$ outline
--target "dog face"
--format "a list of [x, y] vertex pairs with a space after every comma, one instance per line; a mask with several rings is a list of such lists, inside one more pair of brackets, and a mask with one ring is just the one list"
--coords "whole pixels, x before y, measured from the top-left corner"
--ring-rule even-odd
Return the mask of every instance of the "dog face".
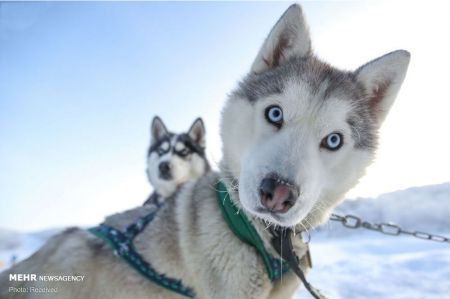
[[224, 157], [222, 168], [238, 180], [240, 202], [246, 211], [269, 222], [285, 227], [294, 226], [298, 224], [309, 227], [318, 225], [351, 187], [355, 185], [373, 159], [377, 143], [377, 132], [389, 110], [403, 81], [409, 61], [409, 53], [402, 50], [393, 52], [372, 61], [352, 72], [341, 71], [317, 59], [311, 52], [311, 42], [301, 9], [298, 5], [293, 5], [284, 14], [274, 27], [265, 41], [252, 66], [251, 71], [232, 94], [223, 111], [221, 127]]
[[209, 168], [208, 162], [205, 157], [205, 128], [202, 119], [196, 119], [187, 133], [179, 134], [174, 134], [169, 132], [162, 121], [159, 117], [155, 117], [152, 122], [151, 129], [151, 144], [148, 152], [147, 161], [147, 173], [149, 180], [154, 187], [156, 192], [166, 198], [176, 191], [179, 186], [189, 180], [197, 178], [204, 175]]

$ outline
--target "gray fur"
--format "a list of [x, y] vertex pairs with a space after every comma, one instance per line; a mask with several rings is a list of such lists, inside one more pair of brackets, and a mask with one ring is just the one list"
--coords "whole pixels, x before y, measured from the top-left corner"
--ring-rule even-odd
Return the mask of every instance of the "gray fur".
[[273, 68], [261, 73], [250, 73], [240, 82], [238, 87], [232, 94], [231, 98], [235, 97], [244, 98], [251, 102], [254, 102], [261, 98], [267, 97], [274, 94], [281, 94], [284, 89], [286, 83], [293, 79], [305, 82], [310, 88], [311, 93], [319, 98], [319, 101], [325, 101], [332, 97], [337, 97], [348, 100], [352, 102], [353, 110], [347, 120], [353, 132], [352, 136], [355, 141], [355, 148], [362, 149], [372, 149], [376, 147], [376, 127], [373, 123], [372, 118], [367, 99], [367, 92], [362, 84], [356, 80], [356, 76], [354, 72], [339, 70], [326, 63], [321, 61], [313, 55], [309, 55], [305, 58], [295, 57], [290, 59], [280, 66]]
[[181, 185], [190, 180], [194, 180], [208, 172], [211, 169], [205, 153], [205, 139], [206, 132], [202, 118], [197, 118], [186, 133], [176, 134], [168, 131], [162, 120], [157, 116], [153, 118], [151, 129], [152, 137], [147, 156], [147, 175], [150, 183], [153, 187], [154, 191], [144, 204], [153, 204], [163, 202], [165, 197], [171, 196]]
[[[216, 196], [215, 185], [219, 178], [217, 173], [211, 172], [196, 182], [188, 183], [181, 188], [179, 196], [168, 197], [151, 224], [134, 240], [135, 248], [155, 269], [172, 277], [181, 278], [184, 284], [194, 289], [198, 299], [217, 299], [240, 298], [253, 299], [268, 298], [273, 299], [290, 298], [299, 285], [299, 280], [291, 273], [286, 274], [282, 280], [273, 284], [269, 281], [263, 260], [257, 253], [254, 248], [239, 240], [228, 227], [222, 216]], [[184, 297], [168, 291], [145, 279], [127, 264], [114, 256], [111, 249], [94, 236], [81, 229], [71, 229], [52, 238], [34, 255], [6, 271], [0, 274], [0, 298], [40, 298], [39, 294], [9, 293], [7, 287], [30, 287], [34, 282], [8, 282], [9, 273], [66, 274], [86, 275], [85, 283], [40, 283], [40, 286], [60, 288], [57, 294], [45, 294], [45, 298], [103, 298], [120, 299], [125, 298], [180, 299]], [[111, 216], [105, 221], [116, 228], [122, 228], [150, 210], [150, 206], [138, 208]], [[253, 219], [256, 228], [271, 254], [277, 256], [270, 244], [270, 236], [264, 225], [258, 220]], [[296, 250], [299, 256], [304, 256], [307, 248], [298, 240], [294, 240]], [[306, 258], [302, 258], [301, 263], [302, 267], [307, 268]]]
[[[217, 180], [224, 181], [235, 204], [250, 219], [270, 254], [279, 257], [271, 245], [271, 236], [261, 218], [273, 224], [303, 229], [313, 228], [324, 222], [333, 208], [356, 183], [372, 160], [376, 139], [376, 131], [389, 110], [403, 81], [409, 61], [409, 54], [404, 51], [397, 51], [364, 66], [355, 73], [340, 71], [320, 61], [310, 53], [310, 42], [307, 28], [300, 6], [292, 5], [278, 22], [267, 38], [252, 67], [252, 71], [231, 95], [223, 111], [221, 125], [223, 156], [220, 173], [211, 172], [195, 181], [184, 184], [176, 195], [168, 198], [155, 218], [135, 240], [135, 247], [156, 270], [171, 277], [177, 277], [195, 290], [198, 299], [271, 299], [292, 298], [301, 282], [291, 271], [280, 281], [270, 282], [262, 258], [253, 247], [239, 240], [229, 228], [222, 216], [216, 192]], [[29, 294], [7, 292], [6, 286], [29, 286], [30, 283], [8, 282], [8, 273], [79, 273], [87, 276], [86, 285], [65, 284], [54, 298], [145, 298], [160, 299], [183, 298], [148, 281], [114, 256], [106, 246], [99, 246], [96, 238], [85, 231], [72, 229], [53, 238], [31, 257], [0, 275], [0, 298], [26, 298]], [[270, 172], [277, 172], [280, 176], [296, 183], [301, 189], [300, 195], [288, 215], [275, 214], [279, 220], [271, 216], [272, 212], [262, 215], [256, 212], [260, 199], [256, 191], [262, 179]], [[337, 153], [325, 152], [319, 146], [322, 135], [339, 128], [327, 127], [329, 120], [334, 117], [336, 124], [355, 140], [353, 147], [344, 147]], [[286, 107], [286, 114], [291, 113], [290, 126], [276, 128], [268, 124], [262, 113], [264, 106], [275, 104]], [[107, 218], [107, 224], [122, 228], [149, 211], [150, 207], [140, 207]], [[305, 253], [308, 248], [298, 239], [294, 239], [296, 254], [301, 257], [300, 266], [307, 269]], [[305, 99], [298, 99], [300, 91]], [[350, 128], [342, 128], [346, 121]], [[29, 297], [40, 298], [38, 293]], [[314, 98], [316, 102], [311, 102], [308, 97]], [[317, 136], [310, 132], [318, 130]]]

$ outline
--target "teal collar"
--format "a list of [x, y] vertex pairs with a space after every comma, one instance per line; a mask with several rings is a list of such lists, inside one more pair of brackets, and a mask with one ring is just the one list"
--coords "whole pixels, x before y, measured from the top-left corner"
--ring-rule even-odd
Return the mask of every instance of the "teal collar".
[[240, 240], [256, 249], [263, 259], [268, 273], [269, 279], [274, 282], [282, 277], [280, 276], [289, 270], [289, 266], [284, 260], [274, 257], [268, 253], [261, 238], [252, 224], [243, 212], [240, 211], [232, 201], [230, 196], [224, 183], [220, 181], [217, 184], [217, 197], [219, 205], [222, 211], [223, 216], [228, 225], [233, 232]]

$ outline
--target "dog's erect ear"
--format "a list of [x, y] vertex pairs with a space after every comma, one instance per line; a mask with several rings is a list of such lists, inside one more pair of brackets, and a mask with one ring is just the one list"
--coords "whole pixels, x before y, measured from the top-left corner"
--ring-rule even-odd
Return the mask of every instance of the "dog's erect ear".
[[304, 57], [310, 54], [311, 48], [311, 42], [308, 28], [300, 6], [296, 4], [290, 6], [277, 22], [270, 32], [251, 67], [251, 71], [254, 73], [260, 73], [266, 70], [277, 66], [292, 57]]
[[154, 143], [159, 140], [163, 137], [168, 134], [168, 131], [165, 126], [162, 120], [157, 116], [156, 115], [153, 119], [151, 127], [151, 143]]
[[383, 122], [389, 111], [404, 80], [410, 60], [410, 53], [404, 50], [398, 50], [385, 55], [374, 60], [364, 65], [355, 71], [356, 76], [358, 81], [363, 84], [366, 90], [372, 114], [379, 126]]
[[206, 143], [205, 136], [206, 138], [206, 132], [204, 124], [201, 118], [197, 118], [193, 123], [190, 128], [188, 132], [189, 136], [203, 148], [205, 147]]

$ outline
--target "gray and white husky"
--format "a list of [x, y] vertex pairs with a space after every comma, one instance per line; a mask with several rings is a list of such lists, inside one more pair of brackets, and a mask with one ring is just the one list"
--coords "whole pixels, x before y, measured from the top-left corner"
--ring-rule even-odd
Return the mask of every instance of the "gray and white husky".
[[193, 123], [187, 133], [176, 134], [168, 131], [162, 120], [157, 115], [153, 119], [151, 127], [151, 142], [147, 156], [147, 175], [150, 182], [154, 188], [154, 192], [149, 197], [145, 204], [158, 203], [160, 204], [164, 198], [171, 196], [180, 186], [190, 180], [194, 180], [202, 176], [211, 169], [205, 155], [205, 148], [206, 144], [205, 137], [206, 133], [204, 124], [201, 118], [197, 118]]
[[[294, 228], [298, 231], [315, 227], [324, 222], [349, 189], [355, 185], [373, 159], [377, 144], [377, 132], [395, 99], [405, 76], [410, 57], [407, 51], [401, 50], [389, 53], [366, 64], [354, 71], [339, 70], [319, 60], [312, 52], [310, 37], [300, 6], [294, 4], [282, 16], [268, 35], [254, 61], [248, 74], [231, 94], [223, 110], [221, 124], [223, 151], [220, 172], [212, 172], [196, 181], [185, 185], [177, 195], [168, 199], [153, 221], [135, 240], [135, 247], [159, 272], [180, 279], [195, 290], [197, 298], [227, 299], [232, 298], [292, 298], [301, 281], [291, 272], [286, 273], [281, 281], [273, 282], [269, 280], [263, 260], [254, 248], [241, 241], [230, 229], [223, 217], [216, 196], [215, 184], [219, 180], [225, 182], [232, 200], [250, 220], [270, 253], [278, 255], [270, 246], [271, 236], [266, 224]], [[183, 298], [176, 294], [148, 281], [118, 258], [97, 239], [84, 230], [71, 229], [53, 238], [36, 254], [11, 269], [0, 278], [1, 298], [12, 296], [7, 287], [14, 283], [8, 282], [8, 273], [76, 273], [86, 275], [87, 282], [81, 284], [53, 284], [40, 282], [41, 285], [58, 287], [57, 298]], [[304, 256], [305, 249], [300, 243], [296, 248], [298, 256]], [[14, 286], [30, 286], [31, 282], [15, 282]], [[18, 298], [31, 295], [16, 293]]]

